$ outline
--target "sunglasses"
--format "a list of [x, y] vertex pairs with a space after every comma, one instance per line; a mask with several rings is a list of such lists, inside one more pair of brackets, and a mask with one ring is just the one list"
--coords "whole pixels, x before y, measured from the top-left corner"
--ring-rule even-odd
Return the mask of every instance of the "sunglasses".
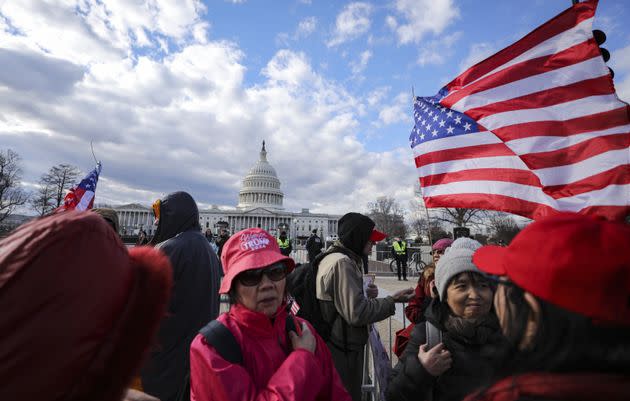
[[237, 280], [244, 286], [256, 286], [261, 282], [263, 274], [267, 276], [271, 280], [275, 282], [279, 281], [283, 279], [287, 276], [287, 266], [282, 263], [279, 263], [266, 268], [257, 269], [244, 271], [237, 276]]
[[152, 204], [152, 208], [154, 216], [157, 219], [159, 219], [160, 215], [160, 207], [161, 203], [160, 199], [158, 199]]

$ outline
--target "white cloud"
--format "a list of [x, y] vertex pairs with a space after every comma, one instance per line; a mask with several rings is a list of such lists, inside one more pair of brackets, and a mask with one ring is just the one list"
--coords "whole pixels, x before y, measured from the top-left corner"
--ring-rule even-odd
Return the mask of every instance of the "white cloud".
[[386, 23], [397, 35], [399, 44], [420, 43], [421, 39], [428, 33], [439, 34], [443, 32], [450, 24], [460, 16], [460, 12], [453, 0], [395, 0], [395, 8], [399, 17], [403, 22], [399, 22], [394, 16], [387, 16]]
[[338, 15], [336, 19], [336, 23], [334, 33], [332, 38], [327, 44], [330, 48], [355, 39], [368, 32], [371, 25], [371, 15], [374, 8], [369, 3], [355, 2], [347, 5]]
[[381, 102], [387, 95], [391, 89], [390, 87], [379, 87], [372, 91], [367, 95], [366, 100], [368, 103], [369, 107], [374, 107], [378, 106]]
[[494, 45], [484, 42], [482, 43], [476, 43], [471, 45], [468, 53], [466, 57], [461, 61], [459, 65], [460, 71], [464, 71], [470, 67], [492, 55], [497, 51]]
[[[355, 98], [345, 88], [317, 73], [305, 54], [284, 49], [273, 55], [263, 68], [253, 72], [261, 77], [261, 82], [253, 86], [245, 83], [246, 55], [234, 42], [209, 39], [206, 34], [208, 27], [193, 14], [174, 14], [181, 21], [168, 26], [156, 22], [172, 11], [153, 1], [146, 13], [156, 16], [155, 22], [138, 13], [120, 17], [130, 31], [144, 34], [121, 36], [122, 28], [110, 28], [108, 13], [98, 13], [94, 8], [93, 25], [103, 22], [101, 34], [86, 28], [86, 14], [74, 14], [74, 5], [66, 6], [17, 2], [1, 9], [4, 22], [0, 27], [3, 46], [0, 56], [0, 141], [2, 147], [15, 149], [24, 159], [24, 180], [32, 184], [52, 165], [63, 162], [78, 165], [85, 173], [93, 164], [89, 143], [93, 140], [96, 154], [103, 162], [103, 173], [97, 192], [97, 202], [117, 203], [138, 202], [148, 203], [157, 197], [176, 190], [187, 190], [202, 204], [236, 205], [241, 178], [257, 158], [261, 140], [266, 139], [269, 159], [277, 170], [285, 192], [285, 206], [289, 211], [308, 206], [315, 211], [342, 213], [352, 210], [364, 210], [367, 201], [386, 194], [412, 197], [410, 187], [390, 178], [392, 170], [413, 178], [415, 174], [409, 150], [401, 149], [378, 153], [367, 151], [359, 139], [359, 118], [367, 107], [377, 107], [389, 89], [381, 88], [371, 93], [368, 99]], [[129, 48], [148, 42], [157, 49], [156, 35], [169, 44], [180, 43], [168, 53], [156, 57], [150, 52], [131, 56]], [[66, 27], [65, 37], [69, 40], [62, 46], [44, 36], [61, 32], [62, 25]], [[49, 27], [39, 28], [23, 16], [30, 13], [32, 21], [49, 21]], [[390, 121], [402, 118], [386, 112], [382, 119]], [[115, 14], [122, 12], [117, 3], [108, 2]], [[20, 27], [21, 37], [7, 21]]]
[[132, 54], [133, 47], [165, 48], [165, 36], [178, 44], [182, 44], [189, 38], [201, 38], [209, 25], [200, 21], [200, 16], [206, 12], [205, 6], [199, 0], [161, 0], [136, 2], [84, 0], [75, 6], [71, 3], [56, 5], [35, 0], [25, 0], [17, 2], [4, 2], [0, 7], [0, 14], [9, 20], [12, 26], [23, 35], [16, 36], [4, 30], [0, 37], [0, 42], [6, 47], [28, 47], [40, 49], [56, 56], [76, 63], [85, 64], [102, 61], [112, 61]]
[[453, 54], [452, 46], [462, 37], [462, 32], [458, 31], [439, 39], [433, 40], [428, 42], [420, 48], [418, 56], [417, 63], [422, 66], [433, 64], [436, 65], [444, 64], [448, 58], [450, 58]]
[[275, 39], [277, 47], [289, 47], [291, 41], [297, 41], [301, 39], [305, 38], [311, 35], [315, 31], [317, 27], [318, 21], [316, 17], [311, 16], [303, 19], [299, 23], [295, 31], [292, 35], [286, 32], [282, 32], [276, 35], [276, 39]]
[[352, 73], [355, 76], [359, 74], [364, 71], [368, 63], [372, 56], [372, 52], [369, 50], [364, 50], [359, 56], [358, 60], [351, 62], [350, 65]]
[[387, 15], [385, 21], [386, 25], [392, 30], [394, 31], [397, 29], [398, 25], [396, 18], [390, 15]]
[[315, 31], [317, 27], [317, 18], [312, 16], [304, 19], [300, 21], [298, 27], [294, 36], [297, 38], [307, 37]]
[[609, 62], [610, 66], [614, 71], [615, 75], [614, 80], [615, 87], [618, 97], [625, 102], [630, 102], [630, 46], [626, 46], [626, 47], [612, 52], [610, 61]]
[[401, 93], [396, 96], [393, 103], [382, 108], [379, 114], [379, 121], [386, 125], [388, 125], [407, 121], [412, 122], [410, 117], [411, 103], [411, 96], [407, 93]]

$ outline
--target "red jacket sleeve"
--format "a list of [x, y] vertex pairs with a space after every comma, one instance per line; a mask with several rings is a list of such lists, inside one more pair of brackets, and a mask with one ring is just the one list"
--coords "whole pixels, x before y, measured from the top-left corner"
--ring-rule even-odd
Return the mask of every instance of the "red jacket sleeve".
[[296, 401], [303, 400], [308, 401], [315, 400], [324, 384], [324, 375], [313, 354], [305, 350], [297, 350], [292, 352], [270, 379], [265, 388], [258, 392], [247, 370], [241, 365], [228, 362], [221, 357], [213, 347], [207, 345], [200, 334], [194, 340], [191, 346], [190, 362], [191, 370], [191, 401]]
[[422, 315], [423, 311], [422, 307], [425, 297], [424, 289], [425, 285], [424, 281], [424, 277], [421, 275], [418, 281], [418, 283], [415, 289], [415, 296], [410, 300], [408, 305], [405, 309], [405, 315], [411, 322], [415, 323], [419, 321]]

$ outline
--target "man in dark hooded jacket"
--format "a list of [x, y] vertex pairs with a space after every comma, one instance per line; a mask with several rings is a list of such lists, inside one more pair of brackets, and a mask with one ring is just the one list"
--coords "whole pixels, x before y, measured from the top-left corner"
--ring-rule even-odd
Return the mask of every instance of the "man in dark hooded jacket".
[[[169, 258], [173, 267], [173, 287], [167, 313], [161, 324], [158, 334], [157, 342], [141, 372], [144, 391], [157, 397], [162, 401], [173, 401], [184, 388], [186, 375], [189, 371], [189, 352], [190, 344], [200, 329], [206, 324], [217, 317], [219, 312], [219, 298], [218, 291], [220, 283], [221, 269], [217, 256], [201, 231], [197, 204], [187, 192], [174, 192], [154, 204], [154, 213], [158, 222], [157, 229], [151, 243], [164, 252]], [[185, 394], [183, 399], [189, 396]]]
[[316, 283], [316, 294], [324, 318], [332, 324], [331, 334], [327, 344], [331, 352], [336, 367], [344, 384], [354, 401], [361, 401], [361, 385], [364, 347], [368, 340], [368, 325], [385, 319], [395, 313], [395, 302], [405, 302], [413, 297], [414, 290], [409, 288], [383, 298], [376, 298], [378, 289], [374, 286], [364, 294], [363, 285], [363, 256], [370, 253], [374, 242], [384, 239], [386, 235], [374, 229], [375, 223], [367, 216], [357, 213], [348, 213], [339, 220], [338, 227], [339, 240], [334, 242], [327, 252], [335, 248], [340, 250], [324, 257], [319, 264]]

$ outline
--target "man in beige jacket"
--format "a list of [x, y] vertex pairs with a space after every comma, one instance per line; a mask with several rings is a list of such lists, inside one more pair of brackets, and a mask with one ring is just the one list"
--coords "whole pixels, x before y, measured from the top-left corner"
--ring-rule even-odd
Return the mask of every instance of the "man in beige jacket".
[[339, 239], [332, 246], [340, 251], [325, 256], [319, 264], [317, 276], [316, 291], [323, 317], [332, 324], [331, 334], [327, 344], [331, 352], [336, 367], [347, 390], [355, 401], [361, 401], [361, 386], [364, 349], [368, 339], [368, 325], [385, 319], [395, 313], [395, 302], [407, 302], [414, 294], [412, 287], [384, 298], [376, 298], [378, 292], [375, 285], [368, 289], [368, 296], [364, 295], [363, 282], [362, 255], [368, 255], [374, 243], [385, 238], [384, 234], [374, 230], [375, 223], [368, 217], [358, 213], [348, 213], [339, 220], [338, 231]]

